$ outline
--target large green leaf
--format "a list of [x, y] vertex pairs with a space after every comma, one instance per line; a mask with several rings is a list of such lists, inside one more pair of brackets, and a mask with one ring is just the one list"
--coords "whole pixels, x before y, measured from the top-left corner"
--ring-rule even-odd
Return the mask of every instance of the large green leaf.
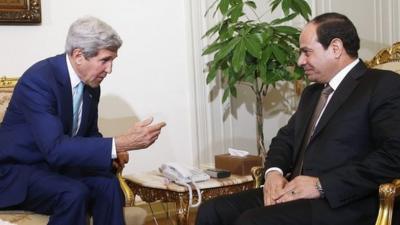
[[264, 36], [263, 34], [264, 42], [264, 43], [269, 44], [267, 43], [271, 43], [272, 38], [273, 40], [274, 34], [275, 33], [272, 27], [270, 26], [266, 28], [264, 33], [266, 34]]
[[243, 0], [230, 0], [231, 5], [242, 4], [243, 4]]
[[290, 35], [294, 35], [300, 32], [299, 31], [297, 28], [296, 28], [289, 26], [278, 26], [274, 27], [275, 30], [280, 33], [284, 33]]
[[204, 38], [208, 36], [211, 36], [217, 32], [219, 31], [221, 25], [221, 21], [220, 23], [218, 23], [212, 27], [208, 30], [207, 29], [206, 33], [201, 37]]
[[220, 48], [222, 49], [216, 53], [214, 59], [214, 61], [218, 61], [227, 56], [233, 50], [240, 40], [238, 37], [235, 37], [224, 46]]
[[221, 0], [219, 6], [220, 11], [222, 15], [226, 15], [226, 14], [228, 10], [229, 4], [229, 0]]
[[233, 56], [232, 61], [233, 68], [235, 72], [239, 72], [244, 63], [245, 56], [246, 52], [246, 49], [245, 44], [243, 39], [241, 39], [239, 43], [236, 46], [233, 52]]
[[257, 7], [254, 1], [246, 1], [245, 4], [254, 9], [258, 8]]
[[267, 47], [267, 48], [263, 50], [261, 59], [261, 63], [265, 64], [266, 63], [268, 62], [272, 54], [272, 49], [271, 47]]
[[280, 64], [285, 64], [286, 59], [285, 55], [286, 55], [284, 51], [280, 49], [280, 47], [276, 45], [271, 45], [270, 47], [272, 48], [272, 52], [273, 54]]
[[258, 38], [252, 35], [250, 35], [244, 38], [244, 40], [245, 46], [247, 51], [253, 56], [259, 59], [261, 58], [262, 52], [261, 46]]
[[227, 20], [225, 20], [221, 25], [218, 31], [219, 36], [218, 39], [222, 41], [226, 40], [231, 38], [231, 34], [229, 28], [229, 24], [231, 23]]
[[253, 80], [254, 81], [257, 68], [257, 65], [253, 64], [245, 64], [244, 67], [243, 71], [243, 75], [240, 80], [248, 82], [253, 83]]
[[214, 80], [217, 74], [217, 67], [213, 66], [212, 65], [206, 79], [206, 83], [208, 84], [213, 80]]
[[225, 89], [223, 95], [222, 100], [223, 104], [227, 99], [229, 97], [230, 91], [229, 87]]
[[261, 31], [255, 33], [253, 33], [249, 35], [251, 38], [252, 40], [253, 38], [261, 45], [262, 45], [266, 42], [263, 41], [265, 40], [264, 37], [265, 34]]
[[205, 49], [204, 50], [202, 54], [203, 56], [206, 55], [210, 54], [216, 51], [221, 49], [221, 47], [225, 45], [227, 41], [223, 42], [215, 42], [210, 45]]
[[271, 11], [272, 13], [281, 2], [283, 0], [274, 0], [270, 3]]
[[311, 14], [311, 9], [309, 5], [306, 1], [302, 0], [296, 0], [294, 1], [292, 6], [293, 8], [297, 8], [300, 13], [305, 20], [308, 21], [309, 21], [309, 17]]
[[237, 91], [236, 87], [232, 85], [232, 86], [229, 87], [230, 92], [233, 97], [237, 97]]
[[285, 16], [287, 16], [289, 14], [290, 4], [291, 3], [290, 0], [282, 0], [282, 5], [281, 3], [282, 8], [282, 12], [283, 11]]
[[243, 15], [243, 4], [238, 4], [236, 5], [231, 8], [231, 12], [229, 14], [231, 18], [231, 22], [235, 22], [239, 20], [238, 19]]
[[276, 19], [272, 21], [271, 20], [271, 24], [280, 24], [291, 20], [295, 18], [298, 14], [299, 13], [293, 13], [289, 15], [284, 16], [286, 17]]

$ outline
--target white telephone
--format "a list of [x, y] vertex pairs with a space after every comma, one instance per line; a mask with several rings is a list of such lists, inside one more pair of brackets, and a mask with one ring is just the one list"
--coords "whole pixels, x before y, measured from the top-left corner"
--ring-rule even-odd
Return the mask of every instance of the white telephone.
[[[176, 183], [183, 186], [187, 187], [189, 195], [189, 207], [196, 207], [200, 205], [201, 201], [201, 195], [200, 191], [195, 182], [204, 181], [210, 179], [209, 175], [199, 169], [191, 169], [184, 167], [177, 163], [166, 163], [161, 165], [159, 169], [163, 176]], [[198, 201], [196, 204], [192, 204], [192, 187], [188, 183], [192, 183], [195, 188], [197, 192], [198, 197]]]

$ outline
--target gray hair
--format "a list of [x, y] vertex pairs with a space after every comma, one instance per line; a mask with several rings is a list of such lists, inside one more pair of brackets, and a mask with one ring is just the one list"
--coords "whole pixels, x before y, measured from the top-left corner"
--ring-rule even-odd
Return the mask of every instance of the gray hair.
[[93, 57], [97, 55], [99, 50], [106, 49], [115, 52], [119, 49], [122, 44], [122, 40], [116, 31], [110, 26], [104, 22], [99, 19], [94, 17], [88, 16], [89, 17], [84, 17], [77, 20], [70, 26], [66, 40], [65, 50], [68, 55], [71, 55], [74, 49], [81, 49], [85, 58], [89, 58]]

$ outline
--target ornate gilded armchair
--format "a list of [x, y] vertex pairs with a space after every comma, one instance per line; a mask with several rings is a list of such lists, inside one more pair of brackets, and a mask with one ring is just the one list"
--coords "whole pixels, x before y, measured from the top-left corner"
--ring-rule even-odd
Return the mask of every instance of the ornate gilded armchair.
[[[392, 225], [392, 217], [394, 205], [395, 197], [399, 196], [400, 190], [400, 179], [395, 179], [393, 182], [380, 185], [379, 189], [380, 205], [378, 216], [376, 221], [376, 225]], [[372, 60], [366, 63], [369, 67], [382, 69], [395, 71], [400, 74], [400, 42], [396, 42], [390, 47], [380, 50]]]
[[[395, 198], [400, 195], [400, 178], [393, 181], [393, 182], [380, 185], [379, 189], [380, 205], [378, 216], [376, 221], [376, 225], [391, 225]], [[390, 47], [380, 50], [372, 60], [367, 62], [368, 67], [381, 69], [390, 70], [394, 71], [400, 74], [400, 42], [396, 42]], [[253, 167], [252, 170], [252, 174], [255, 181], [256, 188], [264, 183], [264, 171], [262, 167]]]
[[[122, 176], [122, 171], [118, 171], [117, 176], [120, 182], [121, 187], [125, 196], [126, 204], [124, 210], [126, 224], [133, 225], [141, 225], [144, 221], [147, 213], [143, 208], [133, 207], [133, 198], [134, 196], [131, 190], [126, 183], [124, 178]], [[13, 224], [22, 225], [44, 225], [48, 223], [48, 216], [37, 214], [31, 212], [23, 211], [12, 211], [0, 210], [0, 224], [2, 224], [2, 221], [7, 221]], [[12, 78], [0, 77], [0, 122], [2, 121], [5, 111], [11, 98], [12, 93], [18, 79], [16, 78]]]

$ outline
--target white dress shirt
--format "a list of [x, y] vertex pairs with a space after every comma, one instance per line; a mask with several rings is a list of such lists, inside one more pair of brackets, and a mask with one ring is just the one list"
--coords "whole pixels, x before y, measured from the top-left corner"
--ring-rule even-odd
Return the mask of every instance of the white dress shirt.
[[[67, 53], [66, 55], [66, 59], [68, 71], [69, 76], [71, 83], [72, 96], [74, 96], [74, 87], [80, 82], [85, 83], [81, 81], [79, 77], [76, 73], [71, 64]], [[112, 159], [116, 159], [117, 157], [116, 151], [115, 138], [113, 138], [112, 141], [112, 148], [111, 157]], [[83, 100], [80, 104], [79, 108], [79, 112], [77, 129], [78, 131], [81, 123], [82, 115], [82, 108]]]

